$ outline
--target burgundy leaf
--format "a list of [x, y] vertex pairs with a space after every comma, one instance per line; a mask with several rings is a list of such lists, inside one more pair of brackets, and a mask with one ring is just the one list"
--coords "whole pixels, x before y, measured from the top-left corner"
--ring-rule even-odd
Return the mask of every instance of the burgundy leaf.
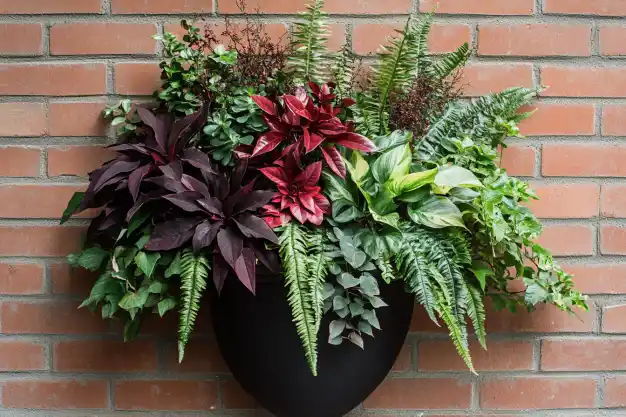
[[300, 205], [294, 203], [288, 206], [291, 213], [299, 222], [303, 224], [307, 221], [307, 217], [306, 215], [300, 206]]
[[136, 201], [139, 193], [140, 186], [142, 181], [145, 177], [147, 175], [152, 171], [153, 167], [152, 165], [144, 165], [131, 173], [128, 178], [128, 188], [134, 201]]
[[285, 138], [284, 134], [279, 132], [268, 132], [260, 137], [257, 141], [253, 151], [252, 156], [253, 157], [264, 154], [273, 150], [282, 142]]
[[285, 186], [289, 182], [284, 169], [277, 167], [268, 167], [266, 168], [261, 168], [260, 170], [262, 173], [264, 175], [273, 182], [277, 184]]
[[317, 184], [321, 175], [322, 165], [321, 160], [306, 167], [304, 171], [297, 176], [293, 181], [303, 187], [308, 186], [313, 186]]
[[202, 197], [202, 195], [196, 192], [190, 191], [186, 191], [181, 193], [166, 195], [162, 197], [171, 202], [171, 203], [188, 212], [204, 212], [203, 208], [197, 204], [197, 199]]
[[326, 163], [331, 170], [337, 175], [342, 178], [345, 178], [346, 174], [346, 168], [341, 154], [333, 145], [328, 147], [321, 147], [320, 149], [323, 157]]
[[162, 223], [156, 225], [148, 243], [144, 247], [144, 249], [152, 251], [162, 251], [176, 249], [181, 247], [193, 237], [196, 225], [198, 224], [199, 220], [195, 218], [178, 218]]
[[180, 160], [175, 160], [166, 165], [159, 166], [159, 168], [164, 175], [166, 177], [173, 180], [180, 181], [182, 176], [183, 168]]
[[198, 252], [207, 247], [212, 243], [223, 224], [222, 220], [211, 224], [208, 220], [205, 220], [196, 227], [192, 242], [194, 252], [198, 253]]
[[94, 192], [96, 192], [100, 189], [111, 179], [120, 174], [127, 173], [132, 171], [140, 165], [141, 161], [132, 161], [118, 160], [111, 163], [104, 172], [102, 172], [94, 186]]
[[257, 242], [251, 241], [253, 242], [248, 242], [251, 248], [254, 252], [258, 260], [267, 268], [272, 272], [277, 273], [280, 271], [280, 262], [277, 252], [265, 249], [264, 245]]
[[324, 141], [323, 137], [316, 133], [309, 133], [309, 130], [305, 128], [304, 131], [304, 146], [307, 154], [315, 149]]
[[264, 96], [254, 95], [250, 98], [257, 104], [262, 111], [273, 116], [276, 116], [277, 112], [276, 104]]
[[215, 172], [210, 162], [208, 155], [201, 151], [197, 149], [193, 148], [188, 148], [184, 150], [182, 155], [181, 160], [188, 163], [198, 169], [209, 172], [213, 173]]
[[243, 247], [243, 239], [234, 231], [230, 228], [222, 228], [217, 235], [217, 240], [219, 251], [229, 265], [234, 269], [237, 260], [241, 254]]
[[239, 213], [245, 211], [254, 211], [262, 207], [268, 203], [277, 193], [274, 191], [256, 190], [258, 191], [253, 191], [244, 195], [238, 200], [234, 206], [233, 211], [235, 213]]
[[304, 118], [308, 120], [312, 120], [312, 116], [306, 109], [304, 104], [295, 96], [285, 94], [282, 97], [285, 103], [289, 110], [290, 110], [295, 114]]
[[137, 200], [135, 204], [127, 213], [126, 217], [126, 221], [129, 222], [132, 218], [141, 208], [145, 204], [151, 201], [160, 200], [165, 193], [165, 190], [157, 190], [155, 191], [141, 195]]
[[179, 193], [187, 191], [181, 182], [169, 178], [165, 176], [161, 176], [157, 177], [147, 178], [144, 182], [153, 184], [170, 192]]
[[229, 270], [228, 266], [222, 256], [218, 254], [213, 254], [213, 278], [214, 284], [217, 290], [218, 294], [220, 294], [223, 287], [224, 282], [227, 277]]
[[247, 170], [248, 162], [247, 158], [242, 160], [238, 161], [236, 166], [232, 173], [230, 180], [230, 192], [235, 193], [241, 186], [243, 178]]
[[333, 138], [333, 142], [344, 146], [351, 149], [359, 150], [365, 152], [372, 152], [376, 151], [376, 147], [374, 143], [364, 136], [353, 132], [348, 132]]
[[201, 206], [208, 212], [218, 216], [222, 216], [223, 208], [222, 202], [218, 199], [214, 197], [209, 197], [207, 198], [199, 199], [195, 202]]
[[254, 294], [256, 289], [256, 257], [253, 250], [249, 248], [243, 248], [242, 252], [235, 264], [234, 270], [240, 281]]
[[[148, 149], [142, 146], [134, 144], [118, 144], [112, 145], [106, 148], [116, 152], [125, 154], [128, 152], [137, 152], [145, 155], [149, 155]], [[128, 156], [132, 156], [129, 153]]]
[[188, 138], [185, 136], [202, 114], [202, 111], [198, 111], [179, 120], [174, 123], [170, 132], [167, 145], [169, 153], [169, 157], [173, 158], [175, 154], [181, 151], [186, 144]]
[[316, 206], [320, 208], [324, 213], [330, 213], [330, 209], [331, 207], [330, 203], [326, 197], [322, 194], [317, 194], [313, 196]]
[[265, 239], [273, 243], [278, 244], [278, 239], [276, 235], [268, 225], [260, 218], [248, 213], [245, 213], [234, 219], [240, 231], [247, 237]]
[[183, 174], [181, 178], [181, 182], [187, 189], [191, 191], [195, 191], [200, 193], [206, 197], [211, 196], [207, 187], [204, 183], [189, 175]]
[[137, 112], [141, 120], [148, 126], [153, 130], [157, 144], [159, 148], [159, 151], [166, 155], [167, 152], [167, 126], [165, 120], [157, 117], [157, 116], [147, 109], [142, 107], [138, 107]]

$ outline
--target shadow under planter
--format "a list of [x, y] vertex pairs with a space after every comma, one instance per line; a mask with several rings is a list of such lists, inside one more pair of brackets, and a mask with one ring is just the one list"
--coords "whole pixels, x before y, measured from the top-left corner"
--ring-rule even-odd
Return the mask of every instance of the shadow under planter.
[[245, 390], [257, 400], [259, 404], [279, 417], [340, 417], [349, 412], [367, 398], [383, 380], [391, 369], [404, 343], [409, 327], [414, 306], [414, 296], [406, 293], [402, 282], [381, 286], [381, 296], [389, 306], [376, 310], [383, 331], [375, 331], [375, 338], [365, 336], [365, 351], [346, 341], [338, 347], [328, 344], [328, 325], [332, 318], [331, 313], [324, 316], [319, 334], [319, 376], [313, 376], [306, 362], [303, 349], [295, 327], [287, 301], [286, 291], [281, 282], [258, 282], [256, 297], [235, 279], [227, 279], [220, 297], [215, 296], [211, 308], [216, 337], [222, 354], [233, 375]]

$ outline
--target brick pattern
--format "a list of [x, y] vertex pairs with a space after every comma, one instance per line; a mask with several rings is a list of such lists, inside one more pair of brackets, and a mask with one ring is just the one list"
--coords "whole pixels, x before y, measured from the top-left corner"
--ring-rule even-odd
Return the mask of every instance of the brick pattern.
[[[527, 110], [537, 113], [519, 126], [524, 138], [514, 139], [502, 153], [501, 163], [511, 174], [528, 178], [541, 199], [528, 204], [547, 224], [541, 238], [576, 276], [579, 288], [591, 296], [591, 310], [573, 317], [548, 306], [531, 314], [489, 311], [487, 325], [491, 335], [488, 351], [482, 351], [475, 341], [471, 344], [479, 377], [468, 374], [442, 329], [430, 323], [422, 309], [416, 309], [410, 335], [389, 377], [353, 415], [408, 416], [464, 415], [481, 416], [554, 416], [621, 415], [626, 413], [626, 231], [626, 44], [626, 0], [327, 0], [326, 10], [331, 16], [333, 50], [351, 36], [353, 51], [370, 59], [383, 37], [401, 27], [408, 11], [430, 12], [438, 5], [438, 14], [429, 42], [433, 53], [447, 53], [466, 40], [476, 48], [463, 77], [465, 95], [471, 97], [513, 86], [546, 86], [539, 101]], [[78, 247], [89, 213], [62, 226], [56, 225], [70, 194], [86, 186], [86, 174], [112, 156], [98, 145], [113, 141], [113, 133], [99, 116], [104, 106], [121, 95], [148, 96], [159, 84], [160, 45], [151, 36], [164, 30], [178, 30], [177, 21], [200, 14], [219, 25], [215, 12], [238, 18], [235, 0], [0, 0], [0, 202], [0, 416], [80, 415], [117, 416], [256, 416], [255, 403], [230, 376], [204, 317], [181, 365], [176, 362], [175, 316], [147, 319], [142, 340], [123, 345], [119, 325], [76, 307], [94, 282], [93, 274], [68, 268], [63, 257]], [[266, 12], [271, 34], [277, 38], [290, 28], [307, 0], [248, 0], [248, 7]]]

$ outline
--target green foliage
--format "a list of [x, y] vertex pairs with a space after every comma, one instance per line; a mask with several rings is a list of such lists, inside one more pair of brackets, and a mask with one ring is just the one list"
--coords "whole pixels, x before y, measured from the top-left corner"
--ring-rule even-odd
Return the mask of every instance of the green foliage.
[[355, 70], [356, 57], [349, 42], [346, 42], [342, 47], [337, 57], [334, 61], [334, 64], [331, 68], [331, 76], [335, 83], [335, 87], [334, 92], [339, 99], [351, 97], [353, 94], [353, 89], [354, 79], [356, 75]]
[[135, 132], [140, 122], [139, 116], [133, 108], [131, 100], [125, 99], [116, 104], [107, 106], [103, 113], [105, 119], [110, 119], [111, 126], [116, 127], [116, 131], [119, 137], [129, 133]]
[[320, 82], [324, 82], [328, 65], [326, 43], [329, 35], [327, 23], [327, 14], [323, 12], [324, 0], [314, 0], [313, 3], [307, 6], [307, 12], [301, 13], [301, 21], [294, 22], [294, 32], [292, 38], [293, 52], [288, 61], [295, 80], [296, 84], [303, 84], [307, 81]]
[[320, 285], [323, 281], [324, 269], [312, 268], [309, 257], [311, 248], [314, 255], [319, 253], [319, 236], [312, 238], [312, 248], [309, 247], [309, 235], [304, 227], [293, 222], [291, 222], [284, 226], [279, 238], [279, 250], [284, 272], [285, 284], [288, 290], [288, 302], [291, 308], [296, 329], [301, 339], [307, 361], [314, 375], [317, 375], [317, 337], [322, 306], [320, 295]]
[[181, 254], [180, 260], [181, 278], [181, 300], [178, 351], [179, 351], [179, 362], [182, 362], [184, 355], [184, 350], [194, 325], [200, 306], [200, 300], [207, 285], [207, 279], [210, 267], [207, 259], [201, 254], [195, 255], [191, 249], [184, 249]]

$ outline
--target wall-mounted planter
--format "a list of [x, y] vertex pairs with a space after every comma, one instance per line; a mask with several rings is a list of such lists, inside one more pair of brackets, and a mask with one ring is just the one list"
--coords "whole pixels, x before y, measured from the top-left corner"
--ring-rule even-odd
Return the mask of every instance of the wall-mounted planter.
[[383, 331], [375, 333], [375, 338], [366, 338], [365, 351], [350, 343], [335, 346], [328, 344], [328, 318], [323, 321], [319, 335], [319, 375], [315, 378], [307, 365], [286, 299], [285, 290], [280, 283], [258, 283], [257, 296], [253, 295], [241, 284], [232, 279], [226, 281], [222, 294], [212, 301], [212, 314], [217, 340], [222, 354], [232, 373], [244, 389], [257, 400], [259, 404], [279, 417], [340, 417], [347, 413], [368, 397], [383, 380], [391, 369], [403, 345], [409, 327], [414, 304], [414, 297], [406, 293], [401, 282], [390, 285], [381, 285], [381, 296], [390, 306], [377, 310]]

